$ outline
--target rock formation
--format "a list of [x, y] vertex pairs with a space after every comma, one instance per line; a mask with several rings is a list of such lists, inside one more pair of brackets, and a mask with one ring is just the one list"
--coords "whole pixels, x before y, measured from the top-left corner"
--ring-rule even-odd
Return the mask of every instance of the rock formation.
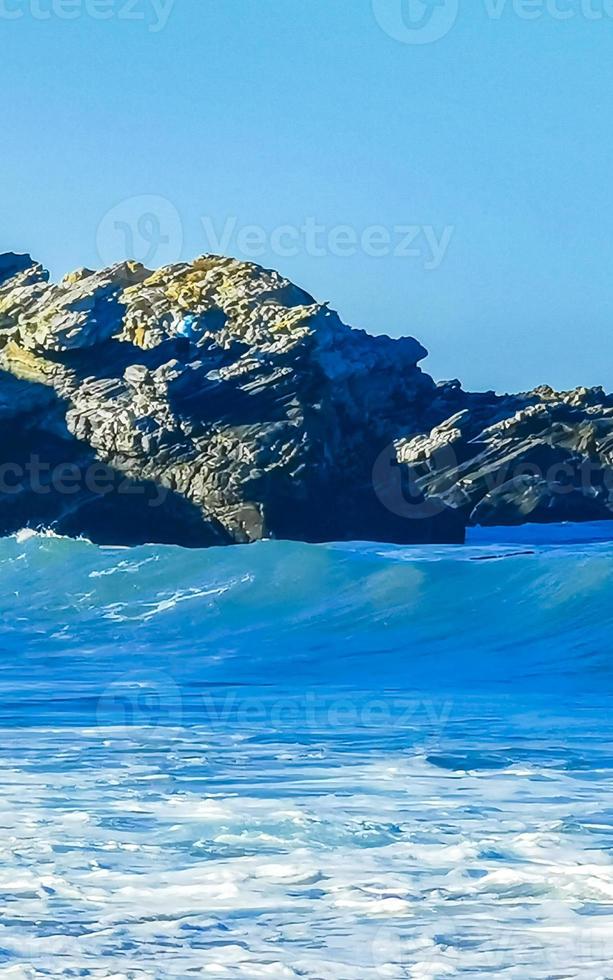
[[570, 521], [608, 520], [613, 518], [613, 396], [605, 394], [602, 388], [581, 388], [561, 393], [544, 386], [525, 394], [506, 396], [468, 394], [455, 387], [448, 392], [449, 416], [428, 432], [396, 441], [397, 459], [409, 468], [416, 490], [463, 513], [467, 524], [500, 525]]
[[[411, 519], [385, 505], [403, 493], [392, 442], [400, 432], [417, 430], [437, 388], [417, 365], [427, 352], [413, 339], [376, 338], [342, 324], [337, 315], [275, 272], [247, 263], [211, 256], [151, 272], [137, 263], [124, 263], [96, 273], [84, 268], [53, 285], [44, 269], [25, 255], [0, 257], [0, 404], [4, 423], [0, 443], [0, 533], [9, 533], [23, 526], [50, 526], [62, 534], [82, 534], [101, 542], [165, 541], [189, 545], [247, 542], [270, 536], [303, 540], [372, 539], [406, 542], [463, 540], [464, 517], [442, 504]], [[375, 484], [372, 469], [383, 452], [384, 463]]]
[[151, 271], [131, 261], [97, 272], [83, 268], [52, 285], [47, 272], [27, 255], [0, 255], [0, 533], [10, 533], [24, 526], [43, 527], [105, 543], [165, 542], [196, 546], [248, 542], [271, 536], [310, 541], [365, 539], [399, 542], [459, 542], [468, 523], [506, 523], [612, 517], [609, 478], [613, 464], [613, 400], [599, 389], [557, 394], [546, 388], [522, 395], [469, 394], [456, 382], [438, 385], [417, 366], [427, 353], [416, 340], [372, 336], [344, 325], [336, 314], [277, 273], [250, 263], [212, 256]]

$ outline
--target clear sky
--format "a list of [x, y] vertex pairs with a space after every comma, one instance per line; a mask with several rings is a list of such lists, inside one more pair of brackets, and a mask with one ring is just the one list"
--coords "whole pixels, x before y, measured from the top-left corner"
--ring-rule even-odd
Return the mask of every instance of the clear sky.
[[458, 377], [470, 388], [522, 389], [545, 381], [558, 386], [612, 384], [613, 342], [613, 2], [607, 0], [284, 0], [0, 0], [3, 152], [0, 157], [2, 200], [1, 250], [29, 251], [58, 277], [76, 266], [98, 266], [133, 252], [153, 265], [218, 249], [277, 268], [337, 309], [346, 321], [374, 332], [415, 335], [430, 349], [424, 367], [438, 379]]

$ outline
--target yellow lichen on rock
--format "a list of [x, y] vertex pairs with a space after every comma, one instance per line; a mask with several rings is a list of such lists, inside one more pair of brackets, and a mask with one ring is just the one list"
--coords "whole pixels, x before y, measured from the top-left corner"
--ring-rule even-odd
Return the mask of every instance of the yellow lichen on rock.
[[0, 355], [0, 367], [11, 372], [15, 376], [23, 380], [36, 381], [47, 384], [52, 384], [53, 379], [61, 369], [57, 365], [43, 357], [35, 354], [31, 351], [22, 347], [13, 341], [9, 341]]
[[87, 268], [83, 267], [65, 275], [61, 281], [61, 285], [67, 285], [65, 286], [73, 285], [95, 274], [94, 272]]

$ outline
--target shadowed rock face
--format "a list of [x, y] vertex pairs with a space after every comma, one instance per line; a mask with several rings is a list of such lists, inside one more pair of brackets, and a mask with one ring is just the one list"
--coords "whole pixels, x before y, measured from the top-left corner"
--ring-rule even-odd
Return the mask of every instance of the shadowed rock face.
[[428, 433], [396, 441], [397, 458], [409, 469], [414, 486], [428, 497], [432, 496], [462, 513], [467, 523], [492, 526], [571, 521], [607, 520], [613, 518], [613, 397], [599, 388], [582, 388], [560, 393], [544, 386], [532, 392], [515, 396], [473, 395], [454, 389], [448, 390], [447, 418]]
[[132, 544], [147, 540], [199, 545], [254, 541], [267, 536], [306, 540], [367, 539], [404, 542], [462, 541], [464, 517], [436, 501], [434, 507], [408, 495], [407, 473], [397, 463], [393, 441], [403, 433], [420, 431], [438, 389], [417, 365], [427, 352], [413, 339], [376, 338], [343, 325], [337, 315], [278, 274], [255, 265], [212, 256], [150, 272], [137, 263], [124, 263], [99, 272], [83, 269], [52, 285], [45, 270], [26, 256], [0, 256], [0, 532], [8, 533], [26, 525], [85, 535], [96, 541]]
[[613, 400], [600, 389], [557, 393], [545, 387], [523, 395], [470, 394], [454, 382], [437, 385], [417, 365], [427, 352], [416, 340], [374, 337], [344, 325], [336, 314], [274, 271], [226, 258], [207, 256], [152, 272], [131, 261], [98, 272], [82, 269], [51, 285], [47, 272], [27, 255], [0, 255], [0, 534], [25, 526], [44, 527], [106, 543], [166, 542], [197, 546], [245, 542], [274, 537], [314, 541], [365, 539], [407, 543], [462, 541], [467, 523], [497, 524], [610, 518], [613, 514]]

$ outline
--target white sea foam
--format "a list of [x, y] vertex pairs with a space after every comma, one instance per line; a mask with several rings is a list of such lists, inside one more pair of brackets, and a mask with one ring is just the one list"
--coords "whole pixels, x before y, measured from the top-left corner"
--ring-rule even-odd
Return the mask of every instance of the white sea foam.
[[526, 980], [605, 980], [613, 957], [613, 809], [610, 638], [613, 627], [613, 550], [605, 545], [535, 549], [502, 561], [471, 560], [491, 556], [486, 542], [462, 550], [442, 549], [434, 562], [411, 549], [348, 545], [327, 548], [285, 544], [195, 552], [145, 547], [127, 553], [36, 535], [0, 542], [4, 578], [0, 690], [0, 978], [84, 977], [162, 980], [193, 977], [358, 980], [487, 976]]
[[103, 740], [91, 729], [78, 731], [2, 732], [5, 749], [1, 783], [0, 893], [8, 903], [0, 933], [0, 945], [8, 961], [0, 976], [62, 976], [85, 970], [87, 975], [162, 978], [205, 975], [236, 977], [416, 978], [480, 974], [513, 977], [605, 978], [613, 952], [613, 861], [590, 823], [594, 812], [613, 812], [613, 788], [605, 782], [586, 784], [566, 771], [529, 769], [522, 775], [504, 770], [451, 775], [417, 754], [377, 752], [342, 754], [329, 745], [320, 759], [307, 761], [300, 749], [248, 740], [240, 747], [197, 730], [168, 731], [166, 741], [145, 729], [132, 729], [130, 744], [121, 736]]

